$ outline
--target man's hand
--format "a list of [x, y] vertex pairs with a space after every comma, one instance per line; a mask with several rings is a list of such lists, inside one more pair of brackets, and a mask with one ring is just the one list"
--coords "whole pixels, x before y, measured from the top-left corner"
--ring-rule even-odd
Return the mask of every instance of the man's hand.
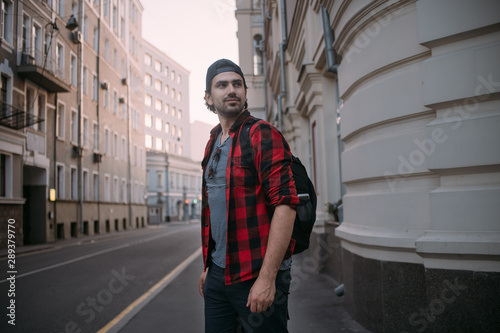
[[259, 276], [252, 287], [249, 294], [248, 299], [246, 306], [250, 308], [251, 313], [260, 313], [265, 311], [273, 304], [275, 296], [276, 289], [275, 284], [275, 279], [264, 278]]
[[203, 291], [203, 287], [205, 283], [206, 277], [208, 272], [208, 268], [207, 270], [203, 271], [200, 277], [199, 282], [199, 286], [198, 284], [199, 290], [199, 292], [202, 297], [204, 297]]

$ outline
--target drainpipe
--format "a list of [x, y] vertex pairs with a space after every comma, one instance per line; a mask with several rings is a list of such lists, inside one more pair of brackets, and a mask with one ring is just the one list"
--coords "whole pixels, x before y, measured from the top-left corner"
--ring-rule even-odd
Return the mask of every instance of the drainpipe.
[[[57, 186], [57, 158], [57, 121], [58, 105], [57, 100], [58, 102], [58, 94], [56, 91], [55, 96], [55, 108], [54, 121], [53, 144], [53, 158], [54, 162], [53, 163], [53, 167], [54, 189], [58, 189]], [[58, 194], [56, 190], [56, 197], [53, 203], [54, 213], [53, 223], [54, 227], [54, 241], [58, 240], [57, 239], [57, 198]]]
[[[132, 220], [133, 216], [132, 209], [132, 190], [131, 153], [132, 146], [131, 121], [131, 116], [130, 93], [130, 77], [131, 79], [130, 71], [131, 71], [130, 67], [129, 52], [127, 51], [126, 61], [127, 67], [127, 84], [126, 88], [127, 94], [127, 142], [128, 147], [127, 152], [127, 194], [128, 208], [129, 226], [132, 227]], [[128, 45], [125, 46], [128, 47]]]
[[287, 34], [286, 11], [286, 0], [281, 0], [281, 4], [282, 36], [282, 42], [279, 46], [280, 58], [281, 82], [281, 92], [278, 96], [278, 127], [281, 132], [282, 130], [282, 112], [283, 104], [282, 99], [286, 96], [285, 77], [285, 67], [284, 60], [285, 62], [284, 55], [285, 49], [287, 45]]
[[263, 53], [263, 62], [264, 80], [263, 84], [264, 94], [265, 120], [268, 121], [268, 103], [267, 82], [268, 78], [267, 67], [267, 54], [265, 45], [266, 41], [266, 26], [265, 28], [266, 23], [265, 6], [265, 1], [261, 1], [261, 5], [262, 27], [262, 33], [263, 37], [260, 43], [261, 43], [260, 47]]
[[334, 36], [333, 31], [330, 26], [330, 20], [329, 15], [325, 7], [321, 7], [322, 18], [323, 24], [324, 34], [325, 46], [325, 50], [327, 61], [327, 68], [328, 72], [337, 73], [338, 66], [339, 66], [336, 62], [336, 56], [335, 51], [333, 45], [334, 40]]
[[[78, 90], [77, 95], [78, 93], [77, 101], [78, 99], [78, 127], [77, 131], [78, 135], [78, 157], [77, 164], [78, 192], [79, 212], [78, 217], [80, 225], [80, 234], [83, 235], [84, 233], [83, 216], [83, 202], [82, 173], [82, 114], [83, 92], [83, 41], [78, 44]], [[80, 0], [80, 26], [78, 29], [82, 30], [84, 22], [84, 1]]]

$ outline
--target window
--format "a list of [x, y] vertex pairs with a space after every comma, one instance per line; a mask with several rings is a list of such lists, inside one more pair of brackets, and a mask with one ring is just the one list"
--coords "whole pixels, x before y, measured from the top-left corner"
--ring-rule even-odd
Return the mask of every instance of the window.
[[98, 97], [98, 79], [96, 74], [92, 74], [92, 101], [97, 101]]
[[95, 173], [93, 175], [93, 197], [94, 201], [98, 201], [99, 199], [99, 175]]
[[78, 3], [75, 1], [73, 1], [72, 4], [71, 14], [73, 14], [75, 18], [78, 18]]
[[71, 130], [70, 135], [70, 139], [73, 143], [77, 143], [78, 141], [78, 122], [77, 111], [73, 110], [71, 112], [71, 121], [70, 128]]
[[171, 123], [167, 122], [165, 124], [165, 133], [166, 133], [168, 134], [170, 130], [170, 124]]
[[87, 67], [84, 67], [83, 70], [83, 77], [82, 81], [83, 88], [82, 86], [83, 92], [83, 94], [87, 95], [88, 93], [88, 71]]
[[89, 122], [88, 118], [83, 118], [83, 146], [85, 147], [89, 147]]
[[176, 108], [174, 107], [172, 107], [172, 117], [175, 118], [176, 116]]
[[113, 179], [113, 201], [118, 202], [120, 198], [119, 195], [119, 182], [118, 177], [115, 176]]
[[105, 176], [104, 187], [104, 189], [105, 201], [110, 202], [111, 200], [111, 188], [110, 177], [107, 173]]
[[61, 103], [58, 103], [57, 109], [56, 126], [56, 136], [61, 139], [65, 140], [65, 105]]
[[155, 126], [156, 130], [161, 131], [164, 129], [162, 127], [163, 125], [162, 119], [158, 118], [156, 118]]
[[93, 32], [93, 48], [96, 52], [98, 50], [99, 38], [99, 31], [97, 27], [94, 27]]
[[162, 111], [162, 108], [163, 104], [162, 100], [158, 99], [155, 102], [155, 109], [158, 111]]
[[160, 61], [156, 60], [155, 61], [155, 71], [160, 72], [161, 72], [161, 69], [162, 65]]
[[168, 115], [170, 108], [170, 107], [168, 103], [166, 104], [165, 105], [165, 111], [164, 109], [166, 115], [167, 113]]
[[43, 46], [42, 39], [42, 28], [34, 22], [32, 31], [33, 33], [33, 47], [35, 52], [34, 53], [35, 60], [37, 64], [43, 64], [43, 57], [44, 55], [42, 51]]
[[65, 197], [65, 178], [64, 165], [57, 164], [56, 175], [56, 195], [58, 199], [64, 199]]
[[157, 172], [157, 184], [159, 189], [163, 188], [163, 173], [161, 172]]
[[180, 92], [178, 92], [177, 98], [180, 103], [182, 100], [182, 93]]
[[104, 150], [105, 155], [109, 155], [110, 151], [110, 134], [109, 129], [105, 129], [105, 152]]
[[113, 93], [113, 114], [117, 115], [116, 114], [118, 113], [118, 93], [119, 92], [115, 91]]
[[145, 76], [145, 80], [144, 81], [145, 85], [150, 86], [152, 85], [152, 76], [150, 74], [146, 74]]
[[155, 83], [155, 90], [160, 91], [161, 91], [162, 86], [162, 82], [160, 80], [156, 80]]
[[125, 179], [122, 179], [122, 202], [125, 203], [127, 202], [127, 184]]
[[181, 145], [179, 145], [179, 153], [178, 151], [180, 157], [181, 156], [183, 155], [183, 146]]
[[57, 7], [58, 15], [62, 17], [66, 16], [64, 14], [64, 2], [66, 1], [62, 0], [58, 0], [58, 5]]
[[13, 197], [12, 188], [13, 171], [12, 162], [12, 155], [0, 154], [0, 197]]
[[83, 200], [87, 201], [90, 199], [89, 196], [90, 195], [89, 190], [89, 174], [88, 170], [84, 170], [83, 173], [83, 180], [82, 178], [83, 186]]
[[109, 0], [103, 0], [104, 14], [105, 18], [109, 18]]
[[152, 65], [152, 56], [146, 53], [145, 56], [144, 61], [145, 65], [150, 66]]
[[181, 119], [182, 117], [182, 111], [180, 108], [178, 111], [177, 117], [178, 115], [178, 119]]
[[146, 114], [145, 117], [145, 126], [151, 128], [152, 126], [153, 119], [151, 114]]
[[116, 160], [118, 157], [118, 153], [119, 149], [118, 144], [118, 134], [116, 133], [114, 133], [113, 138], [113, 155]]
[[174, 99], [175, 99], [176, 94], [176, 90], [174, 89], [172, 89], [171, 92], [171, 98]]
[[97, 123], [94, 123], [93, 126], [93, 149], [96, 151], [100, 150], [99, 149], [99, 128]]
[[173, 125], [172, 130], [172, 135], [175, 136], [176, 136], [176, 125]]
[[2, 0], [1, 9], [1, 14], [0, 21], [1, 19], [0, 33], [0, 37], [4, 40], [8, 42], [9, 44], [13, 44], [13, 24], [14, 10], [13, 12], [14, 7], [12, 2], [8, 0]]
[[64, 77], [64, 48], [62, 44], [58, 43], [57, 42], [56, 49], [56, 60], [58, 72], [57, 71], [58, 76], [63, 77]]
[[167, 85], [165, 85], [164, 90], [165, 95], [169, 96], [168, 95], [169, 91], [169, 86]]
[[127, 157], [126, 150], [127, 147], [125, 138], [122, 138], [122, 160], [125, 161]]
[[160, 138], [156, 138], [156, 147], [155, 147], [157, 151], [162, 151], [163, 149], [163, 140]]
[[171, 80], [174, 81], [176, 76], [176, 75], [175, 71], [172, 71], [171, 74]]
[[116, 5], [113, 5], [113, 14], [112, 12], [113, 18], [113, 28], [116, 33], [118, 32], [118, 11]]
[[109, 108], [110, 104], [109, 97], [109, 89], [105, 89], [107, 90], [104, 90], [104, 106], [105, 108]]
[[166, 66], [164, 68], [164, 74], [167, 78], [169, 74], [169, 68], [170, 67]]
[[134, 166], [137, 166], [138, 155], [137, 154], [138, 147], [135, 144], [134, 149]]
[[253, 57], [254, 75], [263, 75], [263, 52], [260, 46], [261, 46], [262, 36], [259, 34], [254, 37], [253, 44]]
[[30, 30], [31, 22], [30, 17], [27, 15], [23, 15], [22, 32], [22, 52], [26, 54], [30, 54]]
[[180, 126], [178, 129], [178, 137], [181, 138], [182, 136], [182, 129]]
[[165, 149], [166, 153], [169, 153], [170, 151], [170, 143], [171, 142], [167, 141], [165, 143]]
[[177, 83], [180, 84], [181, 84], [182, 81], [180, 73], [177, 77]]
[[152, 105], [152, 96], [148, 94], [146, 94], [145, 97], [145, 105], [151, 107]]
[[83, 37], [85, 42], [88, 42], [88, 36], [89, 38], [88, 29], [88, 17], [86, 16], [84, 17], [83, 32]]
[[77, 169], [75, 168], [71, 168], [70, 171], [70, 199], [74, 200], [78, 199], [78, 188]]
[[73, 54], [71, 54], [70, 59], [70, 84], [75, 87], [77, 86], [77, 59], [75, 55]]
[[150, 135], [146, 135], [145, 138], [145, 144], [146, 148], [151, 149], [152, 147], [152, 136]]

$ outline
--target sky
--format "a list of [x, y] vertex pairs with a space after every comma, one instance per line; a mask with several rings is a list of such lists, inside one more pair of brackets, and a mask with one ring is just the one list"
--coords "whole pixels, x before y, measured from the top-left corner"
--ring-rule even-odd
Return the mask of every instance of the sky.
[[189, 83], [190, 118], [191, 122], [197, 120], [216, 125], [218, 121], [217, 116], [207, 109], [204, 104], [205, 78], [208, 67], [215, 61], [221, 58], [227, 58], [237, 63], [239, 62], [237, 33], [237, 22], [235, 16], [235, 0], [140, 0], [144, 8], [143, 15], [143, 37], [183, 67], [190, 71]]

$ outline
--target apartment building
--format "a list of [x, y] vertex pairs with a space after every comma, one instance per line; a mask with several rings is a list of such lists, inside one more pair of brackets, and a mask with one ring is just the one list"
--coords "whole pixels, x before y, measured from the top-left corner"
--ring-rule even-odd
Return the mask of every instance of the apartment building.
[[201, 180], [201, 169], [200, 162], [191, 159], [191, 141], [189, 107], [189, 71], [169, 57], [163, 52], [149, 42], [144, 41], [143, 77], [145, 94], [144, 101], [145, 118], [144, 123], [144, 128], [147, 162], [147, 190], [148, 214], [150, 223], [157, 223], [178, 220], [188, 220], [199, 216], [200, 212]]
[[2, 93], [2, 111], [0, 149], [2, 153], [2, 179], [7, 179], [0, 201], [1, 216], [15, 214], [19, 244], [52, 242], [61, 239], [141, 227], [146, 225], [145, 184], [145, 151], [143, 131], [142, 52], [142, 7], [139, 1], [130, 0], [97, 1], [89, 0], [68, 2], [62, 1], [3, 1], [1, 57]]
[[[247, 75], [260, 63], [259, 51], [263, 58], [264, 85], [261, 96], [268, 120], [280, 127], [295, 152], [307, 166], [318, 193], [319, 218], [309, 259], [312, 267], [328, 274], [345, 287], [344, 305], [354, 319], [372, 332], [451, 332], [494, 331], [500, 326], [498, 309], [499, 285], [500, 227], [498, 223], [500, 195], [499, 171], [500, 159], [499, 113], [500, 71], [500, 2], [491, 0], [469, 1], [465, 0], [317, 1], [268, 0], [262, 1], [237, 0], [237, 15], [241, 65]], [[326, 203], [336, 203], [341, 198], [343, 203], [343, 221], [337, 221], [326, 213]]]

